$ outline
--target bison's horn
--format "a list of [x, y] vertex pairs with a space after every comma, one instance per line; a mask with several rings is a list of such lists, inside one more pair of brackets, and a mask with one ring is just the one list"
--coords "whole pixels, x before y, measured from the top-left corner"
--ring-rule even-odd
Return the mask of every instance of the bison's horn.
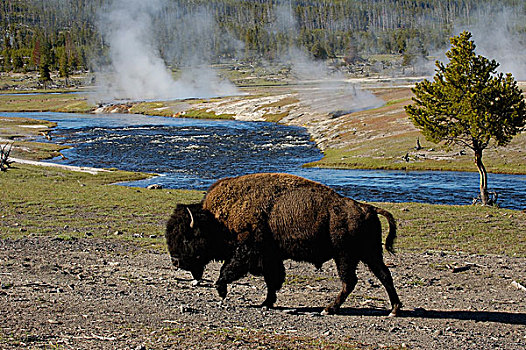
[[191, 211], [188, 207], [186, 208], [189, 213], [191, 220], [190, 224], [190, 228], [192, 228], [193, 230], [194, 226], [194, 219]]

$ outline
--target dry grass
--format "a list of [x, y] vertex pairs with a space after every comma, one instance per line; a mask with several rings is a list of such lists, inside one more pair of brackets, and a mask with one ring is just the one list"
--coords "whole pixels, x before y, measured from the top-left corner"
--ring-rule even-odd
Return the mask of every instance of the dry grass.
[[[375, 94], [387, 102], [383, 107], [351, 114], [343, 117], [338, 122], [340, 131], [338, 135], [337, 143], [344, 146], [333, 147], [329, 146], [324, 152], [324, 158], [306, 166], [314, 166], [332, 168], [346, 168], [424, 170], [455, 171], [476, 171], [471, 150], [454, 145], [450, 147], [443, 144], [436, 144], [426, 141], [420, 132], [411, 124], [404, 110], [404, 106], [411, 102], [411, 92], [409, 88], [395, 88], [391, 89], [374, 89]], [[522, 174], [526, 173], [526, 132], [516, 136], [508, 146], [498, 148], [491, 144], [484, 152], [484, 162], [489, 172], [502, 173]], [[417, 139], [419, 139], [422, 149], [416, 151]]]

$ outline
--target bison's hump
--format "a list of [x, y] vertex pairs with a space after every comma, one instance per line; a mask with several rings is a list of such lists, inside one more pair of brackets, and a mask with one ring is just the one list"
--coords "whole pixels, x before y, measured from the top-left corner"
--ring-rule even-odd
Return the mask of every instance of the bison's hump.
[[325, 185], [294, 175], [279, 173], [259, 173], [220, 180], [213, 185], [207, 193], [203, 202], [203, 208], [213, 213], [215, 217], [233, 231], [240, 232], [244, 230], [253, 230], [264, 221], [268, 219], [268, 214], [280, 197], [286, 195], [292, 198], [291, 193], [297, 193], [296, 200], [308, 200], [310, 196], [318, 198], [317, 202], [331, 200], [341, 200], [341, 196]]

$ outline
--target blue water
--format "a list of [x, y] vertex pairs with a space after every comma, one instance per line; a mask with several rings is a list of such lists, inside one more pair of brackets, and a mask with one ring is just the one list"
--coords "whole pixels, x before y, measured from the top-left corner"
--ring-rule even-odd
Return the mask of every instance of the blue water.
[[[302, 168], [302, 164], [320, 159], [322, 155], [304, 129], [262, 122], [217, 121], [213, 120], [180, 119], [124, 114], [96, 115], [49, 113], [0, 113], [4, 115], [21, 116], [58, 122], [58, 126], [52, 133], [53, 141], [75, 146], [63, 152], [68, 159], [52, 161], [70, 165], [115, 168], [161, 174], [156, 178], [126, 184], [132, 186], [146, 186], [153, 183], [160, 183], [165, 187], [204, 190], [219, 178], [259, 172], [286, 172], [302, 176], [328, 185], [343, 194], [358, 200], [400, 202], [420, 202], [440, 204], [470, 204], [478, 194], [479, 175], [475, 172], [447, 172], [425, 171], [417, 172], [370, 170], [345, 170]], [[526, 209], [526, 175], [489, 174], [489, 190], [499, 192], [499, 206], [514, 209]]]

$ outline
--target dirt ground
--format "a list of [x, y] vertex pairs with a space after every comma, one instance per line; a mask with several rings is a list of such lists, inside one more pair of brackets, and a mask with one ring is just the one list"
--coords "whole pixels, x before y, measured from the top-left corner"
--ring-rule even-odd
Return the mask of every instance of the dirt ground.
[[310, 265], [286, 261], [287, 281], [278, 295], [277, 308], [268, 310], [255, 307], [265, 298], [264, 279], [249, 276], [230, 286], [226, 302], [222, 304], [212, 284], [218, 275], [219, 263], [210, 263], [201, 285], [193, 286], [189, 273], [172, 268], [167, 252], [141, 248], [133, 242], [89, 238], [63, 240], [46, 237], [30, 237], [14, 240], [0, 240], [0, 349], [35, 348], [96, 349], [166, 349], [181, 348], [194, 349], [339, 348], [486, 349], [526, 349], [526, 292], [516, 287], [513, 281], [523, 284], [526, 279], [526, 259], [437, 252], [413, 253], [401, 252], [394, 256], [385, 256], [405, 308], [400, 318], [387, 318], [389, 304], [385, 291], [371, 273], [362, 266], [358, 269], [360, 281], [338, 316], [321, 316], [320, 311], [337, 293], [340, 287], [333, 263], [326, 263], [320, 272]]

